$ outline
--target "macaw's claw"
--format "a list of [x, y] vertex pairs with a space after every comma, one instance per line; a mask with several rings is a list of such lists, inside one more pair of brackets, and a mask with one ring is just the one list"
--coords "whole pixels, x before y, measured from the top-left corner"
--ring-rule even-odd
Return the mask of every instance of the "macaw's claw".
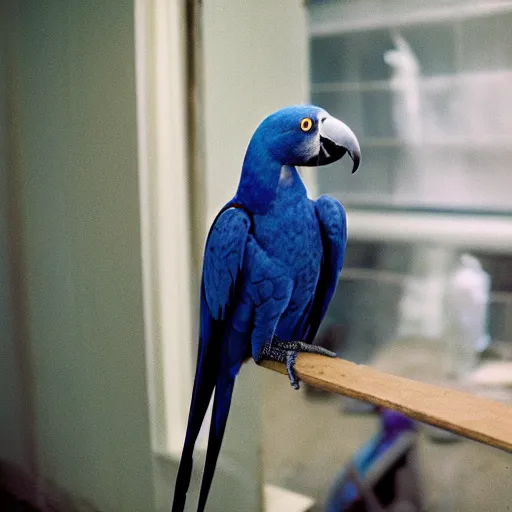
[[300, 341], [282, 341], [274, 335], [273, 341], [263, 347], [263, 358], [280, 362], [285, 363], [291, 386], [295, 389], [299, 389], [299, 380], [295, 374], [294, 367], [298, 353], [302, 352], [319, 354], [329, 357], [338, 357], [335, 353], [317, 345], [314, 345]]
[[286, 367], [291, 385], [294, 389], [298, 390], [300, 387], [299, 381], [295, 374], [294, 367], [298, 353], [297, 351], [289, 350], [286, 354]]

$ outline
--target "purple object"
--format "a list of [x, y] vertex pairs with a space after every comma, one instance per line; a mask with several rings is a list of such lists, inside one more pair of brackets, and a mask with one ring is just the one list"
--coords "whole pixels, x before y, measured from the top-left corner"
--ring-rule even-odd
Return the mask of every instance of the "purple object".
[[358, 450], [350, 462], [338, 476], [329, 491], [324, 508], [325, 512], [390, 512], [401, 511], [418, 512], [424, 509], [416, 456], [418, 434], [415, 422], [401, 413], [376, 406], [381, 422], [381, 429], [377, 434]]

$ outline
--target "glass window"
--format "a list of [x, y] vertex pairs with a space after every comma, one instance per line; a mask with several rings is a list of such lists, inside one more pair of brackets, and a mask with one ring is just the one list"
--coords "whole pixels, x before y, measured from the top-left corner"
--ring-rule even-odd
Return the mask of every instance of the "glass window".
[[508, 1], [494, 7], [485, 2], [430, 2], [427, 8], [419, 2], [384, 2], [376, 0], [330, 1], [309, 1], [310, 65], [311, 99], [348, 123], [360, 138], [364, 159], [364, 177], [354, 179], [341, 170], [345, 163], [334, 163], [330, 172], [319, 174], [319, 190], [337, 195], [348, 207], [373, 207], [398, 209], [454, 210], [461, 212], [511, 212], [512, 195], [504, 192], [512, 188], [512, 174], [508, 171], [512, 147], [512, 97], [509, 92], [512, 81], [512, 12]]

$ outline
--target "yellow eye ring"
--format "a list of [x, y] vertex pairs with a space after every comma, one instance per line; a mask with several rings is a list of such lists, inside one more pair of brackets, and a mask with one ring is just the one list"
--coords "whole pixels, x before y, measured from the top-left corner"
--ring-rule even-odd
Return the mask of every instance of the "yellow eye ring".
[[306, 132], [310, 131], [313, 125], [313, 121], [309, 118], [305, 118], [301, 120], [300, 127], [302, 131]]

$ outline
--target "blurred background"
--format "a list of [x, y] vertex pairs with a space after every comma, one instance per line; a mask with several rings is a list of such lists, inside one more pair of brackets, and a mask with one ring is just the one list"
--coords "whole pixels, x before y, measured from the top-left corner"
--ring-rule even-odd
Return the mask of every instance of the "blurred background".
[[[326, 192], [342, 200], [348, 212], [349, 242], [342, 277], [316, 342], [336, 351], [341, 357], [395, 374], [465, 391], [507, 403], [512, 401], [512, 175], [509, 171], [512, 125], [512, 2], [484, 0], [295, 0], [269, 1], [71, 0], [5, 1], [0, 10], [0, 509], [18, 511], [147, 512], [168, 510], [184, 433], [193, 377], [197, 332], [197, 295], [205, 233], [218, 210], [234, 194], [246, 145], [261, 118], [284, 105], [311, 101], [350, 125], [360, 140], [363, 156], [362, 169], [352, 177], [347, 161], [317, 170], [300, 170], [312, 197]], [[294, 393], [285, 378], [249, 364], [241, 371], [209, 506], [210, 511], [279, 512], [362, 510], [481, 512], [508, 510], [512, 501], [511, 455], [424, 425], [406, 424], [374, 461], [366, 448], [387, 430], [385, 412], [304, 386]], [[355, 466], [371, 497], [350, 506], [348, 476]], [[188, 506], [193, 511], [201, 465], [197, 465]], [[203, 460], [205, 435], [199, 441], [197, 461]]]

